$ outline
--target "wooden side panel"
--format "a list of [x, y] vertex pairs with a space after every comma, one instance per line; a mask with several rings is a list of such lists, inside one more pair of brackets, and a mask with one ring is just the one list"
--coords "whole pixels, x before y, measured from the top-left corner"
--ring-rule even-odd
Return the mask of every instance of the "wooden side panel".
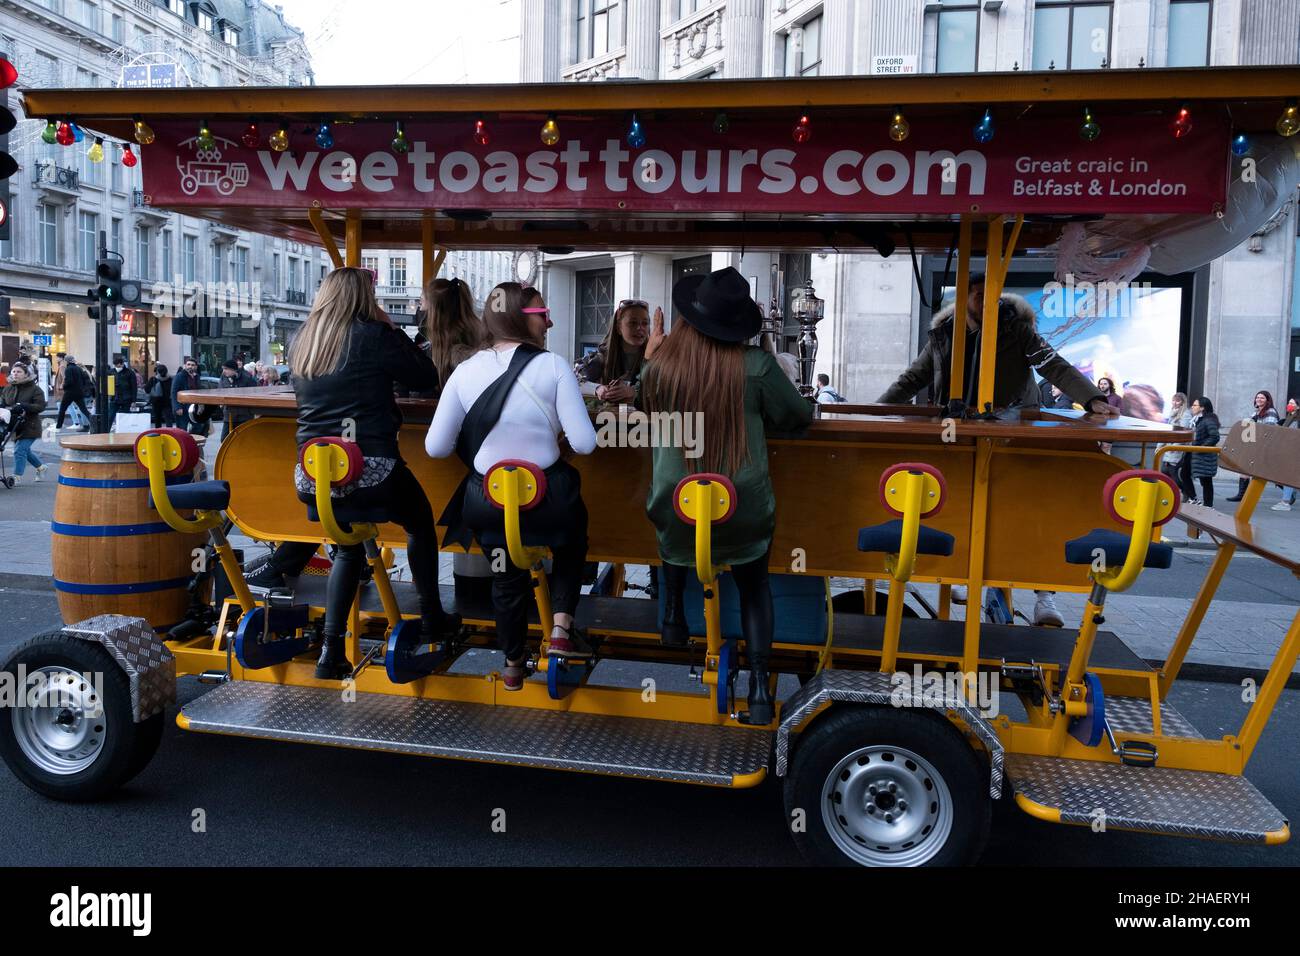
[[1300, 429], [1240, 422], [1233, 425], [1223, 443], [1221, 462], [1225, 468], [1285, 485], [1294, 485], [1300, 481]]

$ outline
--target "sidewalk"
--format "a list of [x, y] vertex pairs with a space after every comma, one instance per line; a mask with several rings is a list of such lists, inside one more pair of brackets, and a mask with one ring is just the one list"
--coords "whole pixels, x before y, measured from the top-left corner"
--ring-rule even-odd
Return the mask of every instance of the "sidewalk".
[[[41, 441], [34, 448], [50, 467], [43, 482], [6, 490], [0, 487], [0, 593], [5, 589], [52, 588], [49, 531], [56, 489], [60, 449], [55, 443]], [[1295, 613], [1295, 604], [1220, 600], [1212, 604], [1188, 656], [1189, 664], [1240, 671], [1267, 669]], [[1114, 631], [1141, 656], [1152, 661], [1164, 660], [1191, 603], [1191, 595], [1176, 597], [1122, 594], [1112, 595], [1107, 604], [1105, 629]], [[1289, 513], [1268, 510], [1281, 497], [1277, 487], [1268, 487], [1253, 517], [1258, 526], [1280, 533], [1300, 536], [1300, 507]], [[1077, 626], [1086, 599], [1084, 594], [1060, 593], [1056, 600], [1068, 626]], [[1174, 519], [1165, 538], [1174, 546], [1197, 550], [1214, 547], [1208, 539], [1188, 542], [1183, 524]], [[1236, 492], [1236, 476], [1216, 478], [1216, 509], [1229, 514], [1236, 506], [1225, 499]], [[230, 536], [233, 546], [244, 549], [246, 560], [269, 546], [237, 534]], [[219, 424], [204, 448], [204, 458], [210, 470], [219, 446]], [[1031, 615], [1035, 595], [1030, 591], [1015, 592], [1015, 607]], [[451, 555], [440, 556], [440, 582], [452, 584]], [[649, 575], [640, 565], [629, 569], [629, 583], [645, 584]], [[937, 585], [921, 585], [919, 590], [932, 605], [937, 605]], [[859, 587], [861, 582], [838, 578], [832, 582], [836, 590]], [[1234, 569], [1243, 563], [1263, 561], [1250, 555], [1234, 558]], [[5, 468], [12, 474], [12, 450], [5, 449]], [[398, 551], [398, 575], [405, 573], [404, 555]], [[953, 618], [962, 619], [965, 609], [954, 605]]]

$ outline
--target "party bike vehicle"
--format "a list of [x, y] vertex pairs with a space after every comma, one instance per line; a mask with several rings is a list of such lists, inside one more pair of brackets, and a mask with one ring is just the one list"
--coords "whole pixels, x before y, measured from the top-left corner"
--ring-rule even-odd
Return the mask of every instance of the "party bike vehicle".
[[[359, 265], [362, 248], [420, 248], [426, 278], [436, 274], [447, 249], [644, 250], [783, 251], [955, 255], [955, 297], [965, 302], [973, 264], [987, 275], [973, 404], [826, 406], [804, 433], [772, 437], [768, 456], [779, 516], [771, 553], [778, 623], [771, 669], [780, 700], [774, 721], [752, 724], [735, 683], [746, 661], [732, 581], [711, 555], [715, 529], [753, 505], [717, 476], [693, 475], [678, 488], [678, 514], [697, 542], [690, 645], [662, 647], [658, 603], [630, 596], [615, 573], [608, 593], [584, 597], [577, 620], [599, 647], [593, 661], [564, 663], [546, 653], [552, 623], [543, 549], [524, 546], [517, 529], [543, 478], [529, 462], [504, 462], [490, 473], [488, 495], [505, 512], [509, 559], [534, 575], [535, 677], [507, 695], [498, 671], [458, 667], [471, 649], [495, 647], [490, 603], [465, 588], [443, 594], [466, 624], [454, 641], [421, 646], [413, 588], [388, 574], [403, 535], [382, 511], [338, 514], [328, 488], [355, 479], [358, 449], [342, 437], [295, 445], [295, 395], [284, 386], [184, 393], [180, 401], [238, 406], [257, 415], [226, 438], [206, 478], [196, 438], [172, 429], [68, 439], [53, 530], [55, 575], [66, 627], [23, 644], [3, 667], [37, 681], [34, 704], [0, 716], [0, 754], [24, 784], [55, 799], [93, 800], [126, 783], [150, 761], [181, 675], [215, 685], [176, 714], [184, 730], [736, 788], [778, 779], [795, 841], [811, 861], [887, 866], [977, 861], [998, 799], [1045, 821], [1263, 844], [1288, 840], [1289, 821], [1242, 775], [1300, 652], [1300, 616], [1292, 623], [1240, 729], [1206, 739], [1168, 702], [1182, 665], [1232, 555], [1248, 551], [1300, 574], [1300, 547], [1250, 523], [1263, 487], [1300, 470], [1300, 430], [1233, 428], [1215, 455], [1251, 481], [1234, 517], [1184, 502], [1160, 469], [1161, 446], [1179, 448], [1191, 434], [1144, 418], [997, 406], [998, 302], [1013, 252], [1055, 256], [1057, 267], [1131, 279], [1145, 262], [1168, 273], [1198, 267], [1243, 240], [1295, 193], [1298, 69], [1246, 68], [417, 88], [26, 90], [26, 112], [143, 144], [146, 203], [323, 247], [336, 265]], [[349, 693], [313, 677], [312, 641], [324, 612], [324, 578], [304, 573], [292, 590], [250, 590], [226, 531], [264, 542], [364, 543], [373, 572], [351, 608]], [[1162, 661], [1150, 663], [1104, 626], [1107, 597], [1171, 566], [1167, 523], [1179, 520], [1217, 541], [1215, 561]], [[590, 557], [615, 567], [659, 562], [652, 528], [642, 512], [650, 477], [648, 448], [603, 447], [577, 464], [590, 516]], [[403, 399], [402, 451], [437, 512], [465, 475], [458, 460], [428, 460], [420, 443], [435, 402]], [[1087, 594], [1083, 617], [1064, 629], [1013, 623], [1012, 588]], [[248, 167], [233, 189], [183, 174], [199, 127], [223, 139], [223, 162]], [[679, 692], [603, 681], [601, 661], [670, 666], [697, 679]], [[1001, 597], [1001, 622], [950, 615], [955, 585]], [[810, 377], [820, 299], [796, 295], [804, 383]], [[958, 322], [943, 379], [964, 383], [975, 365]], [[938, 584], [939, 604], [928, 618], [905, 601], [914, 583]], [[312, 518], [293, 493], [297, 463], [319, 480]], [[831, 578], [859, 582], [858, 606], [831, 594]]]

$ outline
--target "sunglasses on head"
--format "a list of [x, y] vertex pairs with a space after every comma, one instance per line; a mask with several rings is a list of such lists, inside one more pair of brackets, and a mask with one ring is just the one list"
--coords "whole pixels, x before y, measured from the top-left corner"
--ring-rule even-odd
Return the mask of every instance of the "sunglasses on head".
[[649, 303], [644, 300], [638, 299], [624, 299], [619, 302], [617, 308], [621, 310], [626, 307], [642, 307], [648, 309]]

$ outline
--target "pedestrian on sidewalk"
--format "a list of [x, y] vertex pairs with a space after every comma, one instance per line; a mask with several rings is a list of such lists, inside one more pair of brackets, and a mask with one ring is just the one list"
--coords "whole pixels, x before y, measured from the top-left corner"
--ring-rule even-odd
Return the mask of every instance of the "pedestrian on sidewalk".
[[[1176, 391], [1171, 400], [1170, 412], [1164, 418], [1165, 423], [1175, 428], [1191, 428], [1192, 417], [1187, 405], [1186, 394]], [[1180, 473], [1180, 468], [1185, 455], [1180, 452], [1166, 452], [1161, 462], [1161, 471], [1177, 483], [1181, 484]]]
[[32, 450], [32, 445], [42, 436], [40, 414], [46, 406], [45, 394], [36, 381], [33, 371], [25, 364], [17, 363], [10, 370], [9, 383], [0, 393], [0, 421], [6, 428], [16, 423], [19, 417], [24, 417], [15, 435], [15, 453], [14, 476], [15, 484], [20, 483], [30, 462], [34, 469], [34, 481], [39, 482], [48, 468]]
[[152, 374], [144, 386], [150, 405], [152, 427], [175, 427], [175, 419], [170, 398], [171, 394], [172, 378], [166, 365], [157, 363]]
[[[1218, 470], [1218, 454], [1189, 452], [1190, 466], [1179, 476], [1187, 478], [1181, 489], [1187, 502], [1191, 504], [1203, 504], [1207, 507], [1213, 507], [1213, 478]], [[1193, 418], [1194, 436], [1191, 445], [1217, 447], [1220, 436], [1220, 423], [1209, 397], [1202, 396], [1194, 400], [1191, 407]], [[1198, 479], [1202, 490], [1202, 497], [1197, 500], [1195, 483]]]
[[115, 383], [112, 409], [114, 418], [119, 413], [130, 412], [137, 395], [138, 384], [134, 371], [125, 362], [125, 358], [120, 354], [113, 356], [114, 376]]
[[[1271, 511], [1287, 512], [1291, 511], [1296, 500], [1297, 494], [1297, 487], [1283, 487], [1282, 499], [1273, 505]], [[1282, 423], [1282, 427], [1300, 428], [1300, 406], [1294, 397], [1288, 401], [1286, 418]]]
[[94, 383], [86, 369], [78, 364], [74, 356], [67, 354], [63, 380], [63, 391], [55, 428], [63, 429], [69, 405], [75, 405], [86, 423], [85, 427], [87, 431], [91, 430], [90, 424], [93, 420], [87, 407], [86, 399], [94, 395]]
[[[1262, 390], [1256, 393], [1253, 402], [1253, 412], [1249, 420], [1261, 425], [1277, 425], [1280, 421], [1270, 392]], [[1250, 478], [1240, 477], [1237, 494], [1229, 497], [1225, 500], [1232, 502], [1239, 502], [1244, 497]]]
[[[249, 388], [257, 386], [257, 381], [238, 358], [224, 361], [219, 382], [219, 388]], [[237, 427], [255, 418], [254, 414], [248, 409], [227, 405], [224, 408], [221, 444]]]

